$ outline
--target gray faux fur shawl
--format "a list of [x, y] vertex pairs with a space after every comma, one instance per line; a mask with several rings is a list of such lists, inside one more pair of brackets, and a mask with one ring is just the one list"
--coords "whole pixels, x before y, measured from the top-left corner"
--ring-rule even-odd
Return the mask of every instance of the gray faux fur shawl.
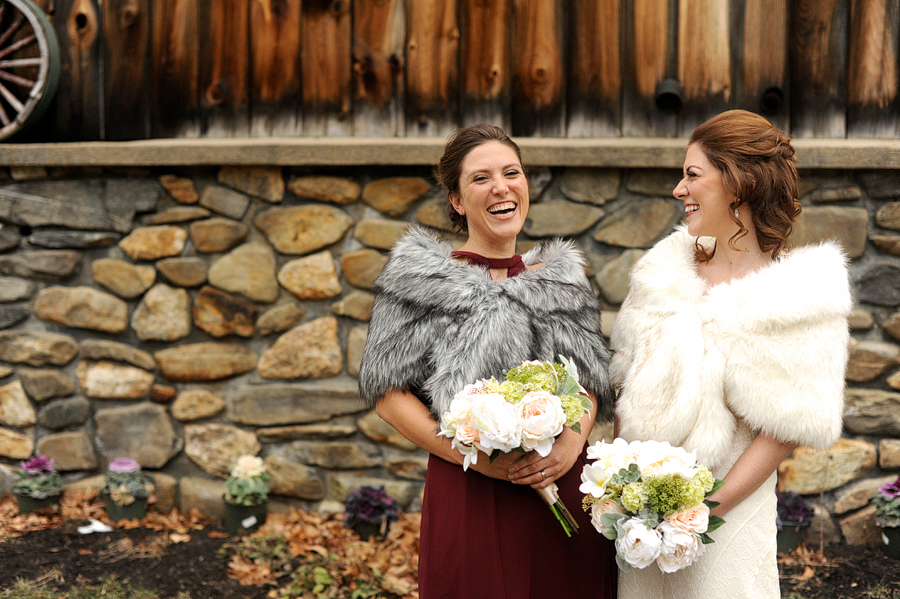
[[628, 440], [656, 439], [696, 450], [702, 463], [716, 468], [730, 445], [738, 417], [747, 422], [749, 426], [779, 439], [825, 449], [839, 438], [842, 428], [844, 381], [849, 339], [848, 317], [852, 307], [846, 259], [838, 246], [831, 242], [792, 250], [771, 265], [733, 282], [711, 286], [697, 273], [693, 251], [694, 238], [682, 227], [658, 244], [636, 263], [632, 271], [630, 291], [614, 323], [610, 344], [615, 352], [610, 368], [611, 378], [620, 392], [616, 408], [622, 436]]
[[393, 247], [390, 260], [375, 283], [375, 298], [366, 346], [359, 373], [360, 395], [372, 406], [390, 390], [410, 391], [428, 405], [436, 419], [448, 408], [453, 396], [467, 384], [492, 376], [501, 377], [507, 369], [526, 360], [558, 360], [558, 355], [575, 358], [582, 385], [599, 399], [598, 419], [608, 420], [612, 415], [612, 394], [607, 371], [610, 354], [600, 333], [600, 306], [584, 274], [582, 259], [571, 243], [558, 240], [542, 244], [522, 256], [526, 264], [544, 263], [541, 267], [500, 282], [492, 281], [486, 269], [451, 259], [451, 248], [424, 230], [414, 228]]

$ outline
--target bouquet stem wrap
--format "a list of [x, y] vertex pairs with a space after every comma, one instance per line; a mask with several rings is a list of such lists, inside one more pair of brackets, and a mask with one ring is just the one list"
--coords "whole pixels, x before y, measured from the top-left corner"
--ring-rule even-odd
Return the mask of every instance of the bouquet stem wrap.
[[540, 496], [550, 508], [552, 512], [563, 528], [566, 535], [570, 537], [578, 532], [579, 526], [560, 498], [559, 499], [558, 487], [554, 482], [546, 487], [536, 490]]

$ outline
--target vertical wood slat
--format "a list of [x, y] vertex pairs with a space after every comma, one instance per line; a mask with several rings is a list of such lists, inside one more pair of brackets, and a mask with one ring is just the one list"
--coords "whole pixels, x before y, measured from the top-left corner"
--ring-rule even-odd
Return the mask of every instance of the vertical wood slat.
[[201, 131], [199, 117], [199, 63], [200, 23], [199, 0], [153, 0], [151, 24], [151, 81], [150, 86], [151, 108], [151, 134], [155, 137], [199, 137]]
[[200, 86], [201, 94], [201, 120], [204, 137], [229, 137], [249, 135], [249, 0], [218, 0], [201, 4]]
[[403, 134], [405, 122], [402, 110], [404, 87], [403, 75], [405, 64], [404, 52], [405, 38], [405, 9], [403, 0], [356, 0], [353, 7], [353, 74], [354, 104], [353, 125], [355, 134], [361, 136], [397, 136]]
[[458, 7], [457, 0], [406, 0], [407, 32], [406, 52], [407, 60], [406, 83], [406, 136], [422, 136], [445, 137], [456, 129], [459, 119], [459, 78], [458, 49], [460, 36], [457, 11]]
[[59, 41], [61, 64], [60, 80], [56, 95], [58, 129], [61, 141], [78, 140], [97, 140], [103, 137], [101, 113], [101, 54], [102, 24], [97, 0], [56, 0], [54, 27]]
[[719, 0], [680, 0], [678, 20], [678, 73], [685, 94], [680, 126], [680, 135], [690, 135], [694, 128], [712, 116], [728, 108], [732, 99], [731, 56], [730, 43], [730, 2]]
[[585, 137], [614, 136], [620, 133], [622, 96], [621, 31], [623, 7], [621, 0], [577, 0], [569, 4], [571, 29], [573, 33], [570, 48], [570, 84], [567, 133], [569, 137]]
[[510, 38], [511, 0], [464, 0], [462, 7], [461, 65], [462, 77], [462, 126], [485, 122], [510, 129], [509, 114], [511, 103]]
[[104, 54], [104, 121], [105, 139], [116, 140], [143, 139], [150, 136], [148, 49], [150, 26], [149, 0], [107, 0], [103, 6]]
[[847, 12], [847, 0], [792, 0], [791, 67], [791, 134], [797, 137], [844, 137], [846, 130], [846, 94], [845, 87]]
[[789, 125], [789, 91], [787, 74], [788, 64], [788, 0], [752, 0], [745, 3], [738, 20], [742, 25], [742, 40], [737, 41], [740, 51], [736, 58], [738, 62], [735, 86], [735, 107], [760, 113], [781, 130], [786, 131]]
[[848, 85], [847, 133], [849, 137], [866, 137], [895, 138], [900, 136], [900, 99], [898, 95], [898, 78], [900, 74], [900, 63], [898, 59], [900, 31], [900, 0], [857, 0], [851, 3], [849, 28]]
[[565, 23], [562, 0], [514, 0], [514, 50], [513, 54], [514, 90], [512, 109], [513, 134], [518, 136], [561, 137], [565, 135], [566, 106], [565, 101], [566, 79], [564, 65], [564, 51], [562, 42], [565, 38]]
[[250, 134], [256, 136], [295, 136], [300, 134], [299, 108], [301, 83], [300, 72], [301, 0], [251, 0], [250, 11], [250, 59], [252, 63], [252, 84], [250, 88]]
[[351, 83], [352, 29], [350, 9], [350, 0], [303, 0], [302, 5], [301, 21], [302, 117], [302, 131], [304, 135], [352, 135], [351, 100]]

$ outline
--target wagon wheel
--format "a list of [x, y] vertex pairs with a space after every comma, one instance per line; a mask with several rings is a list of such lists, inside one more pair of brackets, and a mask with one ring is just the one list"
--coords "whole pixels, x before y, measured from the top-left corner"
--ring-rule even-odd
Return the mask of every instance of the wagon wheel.
[[50, 103], [56, 90], [60, 71], [59, 47], [57, 39], [46, 14], [29, 0], [0, 0], [0, 140], [5, 139], [37, 121]]

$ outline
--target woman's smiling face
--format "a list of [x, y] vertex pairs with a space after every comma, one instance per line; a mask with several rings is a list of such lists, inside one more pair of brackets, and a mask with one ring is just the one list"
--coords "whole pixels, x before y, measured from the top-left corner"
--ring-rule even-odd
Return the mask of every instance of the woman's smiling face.
[[719, 238], [729, 238], [736, 226], [729, 214], [730, 208], [735, 199], [725, 188], [721, 172], [708, 160], [700, 145], [693, 144], [688, 147], [684, 164], [684, 176], [673, 191], [673, 196], [683, 202], [689, 233], [694, 236], [713, 236]]

